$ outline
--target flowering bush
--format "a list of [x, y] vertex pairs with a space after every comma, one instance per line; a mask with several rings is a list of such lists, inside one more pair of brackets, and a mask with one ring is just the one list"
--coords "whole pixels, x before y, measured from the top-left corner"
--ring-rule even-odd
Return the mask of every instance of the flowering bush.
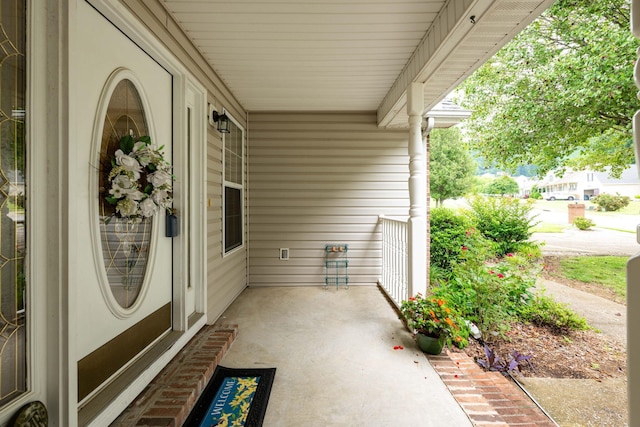
[[468, 343], [468, 337], [469, 333], [467, 325], [462, 317], [453, 309], [449, 307], [444, 299], [432, 297], [424, 299], [420, 293], [415, 296], [401, 303], [401, 311], [406, 320], [408, 325], [415, 333], [419, 333], [436, 338], [445, 335], [449, 343], [453, 342], [457, 346], [461, 348], [465, 347]]
[[443, 299], [462, 316], [476, 325], [485, 337], [496, 335], [505, 336], [512, 322], [517, 320], [533, 298], [532, 290], [535, 286], [540, 269], [539, 250], [532, 244], [521, 245], [525, 252], [506, 253], [502, 258], [485, 259], [483, 255], [470, 248], [462, 251], [461, 262], [453, 266], [451, 280], [431, 287], [431, 293], [434, 297]]
[[169, 209], [172, 202], [172, 181], [171, 166], [163, 157], [161, 151], [163, 147], [156, 149], [152, 147], [150, 137], [146, 136], [135, 138], [129, 134], [120, 139], [120, 148], [115, 153], [111, 161], [112, 168], [108, 176], [111, 186], [105, 199], [110, 204], [115, 206], [116, 215], [122, 218], [137, 219], [145, 217], [150, 217], [162, 209]]

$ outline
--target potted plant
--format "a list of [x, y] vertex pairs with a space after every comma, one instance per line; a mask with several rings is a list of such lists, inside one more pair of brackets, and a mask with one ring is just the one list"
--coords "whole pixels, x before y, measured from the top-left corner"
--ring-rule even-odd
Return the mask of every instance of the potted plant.
[[434, 297], [424, 298], [420, 293], [415, 296], [401, 303], [401, 311], [410, 329], [414, 334], [418, 345], [421, 350], [430, 354], [439, 354], [446, 343], [452, 343], [461, 348], [467, 345], [469, 332], [467, 324], [462, 317], [441, 298]]

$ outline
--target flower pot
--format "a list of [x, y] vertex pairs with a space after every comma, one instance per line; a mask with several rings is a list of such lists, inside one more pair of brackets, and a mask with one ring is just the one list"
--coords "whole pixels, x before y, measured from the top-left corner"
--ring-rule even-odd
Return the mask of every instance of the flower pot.
[[428, 354], [436, 355], [440, 354], [444, 346], [446, 337], [443, 335], [437, 338], [418, 333], [416, 335], [416, 340], [419, 348], [424, 352]]

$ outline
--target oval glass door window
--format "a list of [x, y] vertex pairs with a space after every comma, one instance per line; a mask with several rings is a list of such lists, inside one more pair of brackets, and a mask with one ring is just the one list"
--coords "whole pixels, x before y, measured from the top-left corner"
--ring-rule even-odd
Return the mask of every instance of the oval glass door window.
[[109, 175], [115, 153], [120, 147], [120, 139], [126, 135], [140, 136], [149, 135], [144, 109], [138, 91], [131, 80], [123, 79], [115, 87], [110, 99], [104, 121], [100, 153], [99, 192], [100, 237], [105, 267], [111, 293], [119, 305], [124, 308], [132, 307], [140, 293], [143, 286], [148, 264], [153, 218], [131, 219], [118, 217], [114, 206], [105, 201], [110, 189]]

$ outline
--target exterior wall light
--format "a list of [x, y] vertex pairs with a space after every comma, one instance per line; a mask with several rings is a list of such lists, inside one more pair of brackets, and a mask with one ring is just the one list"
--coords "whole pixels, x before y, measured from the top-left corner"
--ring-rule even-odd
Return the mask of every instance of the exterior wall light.
[[230, 133], [229, 117], [224, 113], [220, 115], [210, 103], [209, 106], [209, 124], [213, 126], [217, 123], [217, 130], [222, 133]]

